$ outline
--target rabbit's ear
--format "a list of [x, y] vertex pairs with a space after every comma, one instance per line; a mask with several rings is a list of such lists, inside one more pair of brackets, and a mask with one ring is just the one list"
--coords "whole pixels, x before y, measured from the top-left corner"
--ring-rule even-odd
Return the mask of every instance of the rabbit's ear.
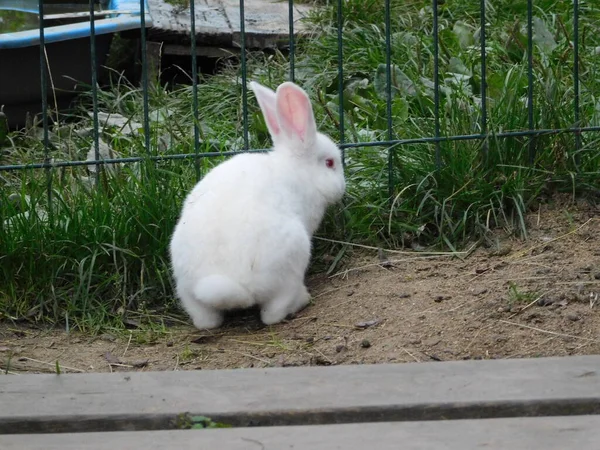
[[274, 141], [280, 134], [281, 130], [277, 119], [276, 110], [276, 95], [274, 91], [252, 80], [249, 84], [255, 95], [261, 109], [271, 137]]
[[316, 139], [316, 125], [312, 107], [308, 96], [305, 91], [292, 82], [285, 82], [278, 87], [276, 93], [276, 109], [282, 133], [294, 146], [298, 146], [305, 149], [311, 147]]

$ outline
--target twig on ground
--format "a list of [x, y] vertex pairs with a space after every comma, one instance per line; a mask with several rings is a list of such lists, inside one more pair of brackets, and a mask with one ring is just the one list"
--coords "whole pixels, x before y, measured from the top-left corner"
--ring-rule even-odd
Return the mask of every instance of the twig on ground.
[[[345, 269], [336, 273], [331, 275], [330, 278], [341, 276], [345, 277], [350, 273], [356, 271], [362, 270], [368, 268], [377, 266], [383, 268], [381, 262], [376, 262], [356, 267]], [[428, 256], [415, 256], [411, 258], [395, 259], [388, 260], [387, 263], [392, 266], [398, 263], [407, 262], [411, 262], [416, 260], [433, 259], [449, 256], [447, 255], [430, 255]]]
[[340, 286], [320, 293], [312, 297], [312, 300], [314, 300], [321, 297], [340, 290], [345, 288], [348, 286]]
[[504, 320], [498, 320], [500, 322], [515, 326], [532, 330], [539, 332], [556, 336], [568, 338], [572, 339], [588, 341], [589, 342], [600, 343], [600, 339], [596, 339], [577, 336], [569, 334], [556, 332], [539, 328], [517, 323]]
[[233, 350], [224, 350], [225, 353], [229, 353], [236, 354], [249, 358], [259, 361], [268, 365], [272, 364], [272, 362], [268, 360], [260, 358], [250, 354]]
[[126, 352], [127, 352], [130, 345], [132, 338], [132, 334], [133, 334], [130, 330], [129, 338], [125, 349], [123, 353], [122, 357], [125, 357]]
[[508, 319], [510, 319], [516, 316], [524, 311], [528, 309], [535, 304], [543, 297], [553, 291], [554, 290], [549, 290], [536, 298], [528, 304], [517, 311], [508, 317]]
[[478, 329], [476, 333], [470, 341], [469, 343], [464, 349], [465, 352], [469, 349], [474, 342], [483, 331], [489, 329], [493, 328], [496, 325], [494, 324], [490, 324], [492, 325], [483, 326]]
[[[31, 361], [31, 362], [47, 366], [50, 366], [55, 367], [56, 365], [56, 361], [50, 363], [42, 361], [27, 357], [20, 357], [17, 359], [22, 360]], [[87, 371], [80, 369], [66, 366], [62, 364], [60, 365], [61, 369], [64, 369], [81, 373], [85, 373]]]
[[330, 326], [342, 328], [355, 329], [355, 327], [353, 326], [343, 324], [328, 322], [322, 322], [321, 325], [328, 326]]
[[463, 251], [459, 252], [432, 252], [410, 251], [396, 250], [378, 247], [355, 243], [337, 240], [315, 236], [314, 238], [326, 242], [342, 244], [355, 247], [378, 251], [381, 250], [388, 253], [408, 255], [425, 255], [448, 256], [450, 257], [459, 254], [464, 256], [469, 254], [470, 250]]
[[416, 356], [406, 349], [407, 348], [402, 347], [402, 350], [406, 353], [413, 359], [417, 362], [421, 362], [422, 361], [418, 358]]
[[[520, 357], [530, 355], [533, 350], [542, 346], [558, 338], [556, 337], [558, 336], [551, 336], [545, 340], [534, 345], [526, 349], [522, 349], [517, 352], [505, 356], [502, 358], [508, 359]], [[585, 343], [585, 345], [589, 345], [589, 343]]]
[[544, 242], [522, 250], [511, 255], [505, 258], [506, 262], [510, 262], [508, 260], [519, 258], [527, 254], [536, 249], [544, 247], [552, 243], [565, 238], [569, 236], [578, 232], [586, 226], [591, 222], [597, 219], [592, 217], [578, 227], [564, 234], [557, 237]]

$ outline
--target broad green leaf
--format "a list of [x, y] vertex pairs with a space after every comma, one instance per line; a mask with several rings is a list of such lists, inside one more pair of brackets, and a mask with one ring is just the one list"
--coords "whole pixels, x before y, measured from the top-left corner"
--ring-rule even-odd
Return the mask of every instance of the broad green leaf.
[[[412, 97], [416, 95], [417, 91], [414, 82], [400, 69], [396, 65], [392, 65], [390, 69], [391, 73], [391, 81], [392, 87], [391, 92], [392, 98], [397, 94], [404, 96]], [[381, 98], [387, 98], [387, 87], [386, 64], [379, 64], [375, 75], [374, 86], [377, 93]]]
[[464, 49], [474, 45], [475, 41], [472, 27], [461, 21], [457, 21], [453, 26], [453, 30], [458, 40], [460, 47]]
[[472, 75], [472, 73], [460, 59], [455, 57], [451, 57], [448, 66], [448, 71], [453, 73], [467, 76], [470, 78]]
[[543, 53], [548, 54], [552, 52], [556, 48], [557, 44], [552, 34], [548, 29], [545, 22], [538, 17], [533, 17], [533, 38], [534, 42], [540, 49]]

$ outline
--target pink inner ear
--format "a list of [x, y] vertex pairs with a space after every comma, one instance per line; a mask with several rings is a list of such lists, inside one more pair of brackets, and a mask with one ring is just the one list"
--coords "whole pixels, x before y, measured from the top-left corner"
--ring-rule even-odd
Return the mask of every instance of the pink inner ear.
[[279, 110], [280, 118], [284, 123], [284, 128], [291, 128], [291, 131], [299, 137], [303, 143], [306, 138], [307, 128], [310, 111], [310, 104], [305, 94], [292, 86], [283, 88], [278, 94], [277, 99]]

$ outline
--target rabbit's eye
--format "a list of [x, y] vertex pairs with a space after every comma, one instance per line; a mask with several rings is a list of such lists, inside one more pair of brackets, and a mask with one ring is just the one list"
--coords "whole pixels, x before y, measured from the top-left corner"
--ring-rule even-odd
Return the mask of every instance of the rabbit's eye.
[[330, 158], [328, 159], [326, 159], [326, 166], [329, 168], [333, 168], [334, 166], [334, 160]]

